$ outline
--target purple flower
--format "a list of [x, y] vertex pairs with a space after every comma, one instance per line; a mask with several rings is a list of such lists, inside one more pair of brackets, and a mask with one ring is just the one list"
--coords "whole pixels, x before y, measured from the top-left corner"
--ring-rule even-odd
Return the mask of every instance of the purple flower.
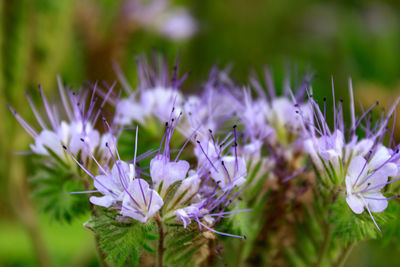
[[[360, 125], [376, 105], [372, 106], [363, 113], [360, 117], [356, 119], [355, 115], [353, 99], [353, 91], [350, 83], [350, 89], [351, 103], [350, 107], [351, 115], [351, 123], [349, 128], [345, 130], [345, 123], [343, 119], [342, 101], [340, 101], [338, 106], [334, 105], [334, 128], [332, 132], [326, 120], [326, 101], [324, 100], [323, 112], [312, 98], [308, 99], [314, 109], [313, 119], [308, 119], [304, 118], [304, 125], [306, 133], [306, 139], [303, 144], [304, 149], [310, 156], [312, 161], [319, 171], [329, 171], [341, 177], [346, 175], [344, 168], [351, 162], [353, 158], [359, 156], [364, 157], [372, 150], [376, 149], [382, 140], [388, 122], [394, 111], [397, 102], [389, 111], [386, 117], [376, 123], [373, 127], [370, 121], [366, 120], [366, 125]], [[356, 135], [356, 130], [364, 130], [365, 137], [361, 139]], [[347, 133], [348, 139], [344, 138]]]
[[128, 186], [134, 178], [135, 174], [134, 166], [123, 161], [117, 161], [112, 168], [111, 172], [102, 174], [95, 177], [94, 182], [94, 186], [99, 192], [104, 195], [101, 197], [91, 196], [90, 200], [93, 204], [106, 207], [109, 207], [114, 204], [123, 199], [125, 191]]
[[144, 223], [153, 215], [164, 205], [163, 200], [159, 194], [154, 190], [149, 188], [149, 184], [145, 180], [141, 179], [134, 179], [129, 185], [127, 192], [123, 199], [121, 213], [124, 216], [130, 217]]
[[138, 58], [137, 62], [137, 66], [139, 81], [138, 89], [133, 90], [126, 81], [120, 69], [116, 67], [117, 75], [128, 96], [127, 98], [118, 99], [114, 101], [116, 106], [115, 122], [121, 125], [129, 124], [133, 122], [137, 122], [145, 125], [151, 114], [163, 122], [168, 121], [171, 116], [177, 118], [182, 111], [183, 107], [183, 95], [177, 90], [186, 78], [187, 74], [178, 80], [178, 64], [177, 62], [171, 74], [166, 63], [162, 56], [154, 55], [153, 61], [160, 64], [149, 65], [144, 56]]
[[189, 165], [188, 161], [180, 160], [176, 162], [171, 162], [168, 157], [163, 156], [165, 155], [160, 154], [153, 158], [150, 163], [150, 175], [153, 182], [154, 186], [162, 196], [165, 196], [166, 191], [172, 184], [185, 178], [187, 173], [189, 169]]
[[[108, 208], [118, 209], [123, 216], [132, 218], [144, 223], [162, 207], [164, 203], [162, 198], [155, 190], [151, 189], [148, 183], [143, 179], [136, 177], [140, 174], [140, 170], [137, 171], [135, 165], [137, 161], [137, 146], [138, 128], [136, 128], [135, 149], [135, 155], [132, 163], [127, 163], [121, 160], [117, 148], [111, 149], [107, 142], [105, 145], [114, 161], [114, 165], [109, 172], [107, 167], [102, 167], [92, 154], [89, 154], [97, 165], [101, 174], [96, 176], [92, 174], [82, 162], [78, 162], [69, 150], [64, 145], [64, 148], [81, 168], [94, 180], [94, 187], [98, 190], [94, 193], [100, 192], [103, 196], [99, 197], [91, 195], [90, 199], [91, 203]], [[114, 157], [114, 153], [118, 155], [118, 160]], [[87, 191], [86, 193], [93, 193], [93, 191]]]
[[351, 209], [358, 214], [362, 213], [365, 207], [370, 212], [380, 212], [386, 209], [387, 205], [387, 198], [384, 197], [380, 191], [388, 184], [388, 178], [393, 177], [397, 175], [397, 165], [389, 160], [392, 160], [396, 153], [395, 152], [392, 156], [386, 147], [380, 146], [368, 162], [363, 156], [356, 156], [351, 161], [346, 176], [346, 182], [347, 196], [346, 200]]
[[196, 31], [197, 27], [196, 22], [192, 16], [185, 7], [179, 6], [175, 6], [167, 0], [154, 0], [150, 1], [136, 0], [131, 0], [129, 1], [125, 1], [124, 8], [125, 15], [132, 20], [132, 24], [136, 26], [138, 25], [146, 29], [154, 30], [166, 37], [173, 40], [183, 40], [191, 37]]
[[310, 138], [304, 141], [304, 147], [305, 151], [309, 154], [314, 163], [319, 170], [324, 170], [323, 162], [321, 161], [329, 162], [336, 168], [338, 169], [342, 159], [344, 150], [345, 142], [343, 134], [340, 130], [336, 130], [332, 135], [325, 135], [317, 138], [317, 137]]
[[[57, 109], [57, 106], [49, 104], [41, 88], [39, 89], [47, 116], [48, 122], [45, 121], [38, 111], [29, 95], [27, 95], [28, 101], [36, 118], [38, 123], [42, 127], [39, 133], [32, 127], [13, 109], [9, 107], [16, 118], [25, 130], [34, 138], [34, 143], [30, 145], [32, 153], [49, 156], [48, 148], [61, 158], [65, 160], [65, 153], [63, 149], [63, 145], [68, 146], [73, 154], [80, 152], [83, 160], [87, 159], [90, 153], [93, 153], [99, 146], [104, 137], [101, 137], [98, 131], [93, 128], [100, 114], [100, 110], [95, 111], [96, 97], [96, 85], [92, 92], [88, 107], [86, 109], [88, 90], [78, 94], [69, 91], [65, 91], [60, 79], [58, 79], [59, 85], [59, 90], [62, 102], [62, 110]], [[107, 95], [100, 105], [100, 109], [106, 104]], [[65, 115], [64, 119], [59, 118], [59, 114]], [[111, 88], [108, 94], [111, 92]]]
[[216, 169], [211, 169], [211, 178], [214, 179], [217, 184], [224, 190], [230, 190], [241, 185], [246, 182], [245, 178], [247, 174], [246, 165], [245, 160], [241, 157], [228, 156], [224, 156], [221, 161], [216, 167]]

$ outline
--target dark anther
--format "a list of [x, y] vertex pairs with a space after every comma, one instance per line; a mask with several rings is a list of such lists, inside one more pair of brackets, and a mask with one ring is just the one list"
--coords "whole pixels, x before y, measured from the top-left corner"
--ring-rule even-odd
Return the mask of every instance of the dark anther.
[[63, 144], [63, 149], [67, 150], [66, 149], [68, 148], [64, 145]]
[[80, 141], [84, 142], [84, 139], [82, 138], [80, 138]]

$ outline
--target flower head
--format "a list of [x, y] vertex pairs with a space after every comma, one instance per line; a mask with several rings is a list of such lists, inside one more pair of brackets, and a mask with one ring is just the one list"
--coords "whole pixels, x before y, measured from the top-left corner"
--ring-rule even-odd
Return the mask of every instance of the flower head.
[[[94, 153], [97, 149], [101, 154], [104, 150], [100, 148], [104, 137], [94, 127], [100, 114], [100, 109], [106, 104], [106, 99], [101, 102], [98, 110], [94, 109], [98, 99], [95, 97], [97, 84], [92, 91], [92, 94], [89, 101], [88, 96], [89, 91], [84, 91], [77, 94], [69, 90], [65, 90], [59, 77], [58, 82], [62, 105], [61, 111], [55, 105], [51, 106], [48, 101], [41, 88], [39, 90], [47, 117], [47, 121], [40, 115], [29, 95], [27, 95], [28, 101], [41, 129], [39, 133], [31, 126], [9, 105], [11, 111], [22, 126], [33, 138], [35, 142], [29, 146], [34, 154], [49, 156], [49, 149], [62, 159], [66, 159], [66, 155], [63, 149], [64, 145], [68, 146], [71, 152], [76, 155], [79, 151], [83, 160], [87, 159], [90, 153]], [[85, 107], [88, 102], [88, 108]], [[112, 87], [108, 94], [112, 91]], [[62, 119], [59, 115], [63, 115]]]

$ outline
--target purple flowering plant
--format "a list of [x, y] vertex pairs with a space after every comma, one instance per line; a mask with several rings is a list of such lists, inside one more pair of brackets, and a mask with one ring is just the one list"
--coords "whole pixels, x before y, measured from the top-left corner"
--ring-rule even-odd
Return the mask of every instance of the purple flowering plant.
[[[344, 114], [344, 101], [336, 102], [333, 90], [333, 117], [328, 115], [326, 98], [321, 106], [313, 97], [312, 74], [308, 73], [299, 81], [293, 82], [289, 72], [284, 81], [282, 90], [276, 90], [271, 72], [266, 68], [263, 80], [251, 75], [248, 85], [240, 85], [229, 77], [229, 69], [212, 68], [206, 82], [192, 95], [181, 90], [188, 73], [179, 76], [179, 63], [174, 64], [171, 72], [166, 60], [156, 54], [150, 64], [144, 56], [137, 60], [138, 83], [135, 89], [128, 83], [120, 69], [114, 66], [120, 83], [109, 86], [92, 85], [75, 93], [58, 79], [60, 102], [49, 101], [40, 88], [43, 107], [38, 109], [28, 94], [27, 98], [39, 127], [35, 127], [26, 121], [10, 106], [10, 111], [33, 139], [28, 154], [34, 158], [36, 171], [32, 178], [34, 194], [45, 210], [57, 220], [68, 221], [90, 215], [84, 226], [94, 232], [101, 265], [200, 266], [224, 264], [237, 266], [266, 264], [277, 265], [342, 265], [353, 246], [362, 240], [379, 237], [398, 208], [397, 195], [396, 181], [400, 179], [400, 153], [393, 136], [394, 128], [388, 123], [395, 120], [397, 101], [375, 121], [377, 103], [356, 116], [352, 85], [350, 80], [350, 117]], [[117, 86], [122, 86], [122, 93], [117, 91]]]

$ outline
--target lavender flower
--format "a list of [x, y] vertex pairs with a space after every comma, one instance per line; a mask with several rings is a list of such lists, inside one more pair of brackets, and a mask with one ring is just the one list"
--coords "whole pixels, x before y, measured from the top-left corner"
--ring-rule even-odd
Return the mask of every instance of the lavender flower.
[[176, 117], [181, 113], [183, 106], [183, 95], [177, 90], [187, 75], [178, 80], [178, 66], [176, 63], [172, 76], [169, 72], [166, 64], [161, 57], [155, 55], [153, 60], [158, 61], [157, 67], [149, 66], [145, 57], [138, 58], [137, 65], [139, 80], [139, 86], [135, 91], [130, 87], [126, 81], [120, 70], [116, 66], [117, 74], [129, 98], [116, 99], [115, 103], [116, 107], [116, 112], [114, 122], [121, 125], [126, 125], [133, 122], [137, 122], [143, 125], [148, 121], [149, 117], [154, 116], [163, 122], [168, 121], [171, 115], [172, 110], [172, 117]]
[[126, 191], [130, 193], [125, 194], [122, 204], [121, 214], [124, 216], [130, 217], [144, 223], [153, 215], [163, 206], [163, 200], [159, 194], [154, 190], [149, 188], [149, 184], [145, 180], [141, 179], [135, 179], [129, 184], [129, 188]]
[[150, 1], [136, 0], [131, 0], [129, 1], [125, 1], [124, 7], [125, 15], [132, 20], [135, 25], [139, 25], [144, 28], [157, 31], [164, 36], [170, 39], [178, 41], [190, 38], [197, 30], [197, 24], [195, 20], [186, 8], [175, 6], [167, 0], [154, 0]]
[[[394, 152], [390, 149], [382, 144], [383, 137], [389, 120], [393, 113], [398, 102], [397, 100], [393, 106], [382, 120], [377, 122], [373, 128], [368, 119], [365, 126], [360, 127], [361, 122], [375, 106], [370, 107], [360, 118], [356, 119], [355, 114], [353, 100], [353, 93], [350, 79], [351, 115], [351, 124], [348, 130], [349, 136], [349, 141], [346, 141], [344, 133], [346, 129], [343, 118], [342, 101], [340, 101], [339, 106], [334, 111], [334, 131], [330, 130], [325, 118], [325, 107], [326, 103], [324, 100], [324, 112], [321, 111], [314, 100], [310, 99], [315, 111], [314, 116], [315, 120], [311, 122], [306, 120], [304, 125], [307, 125], [308, 132], [310, 137], [304, 143], [305, 151], [310, 155], [317, 172], [321, 172], [324, 185], [341, 185], [344, 181], [347, 193], [346, 199], [347, 203], [353, 212], [357, 214], [362, 213], [366, 209], [377, 227], [379, 229], [371, 212], [381, 212], [387, 208], [389, 198], [384, 197], [381, 191], [387, 184], [397, 181], [397, 178], [393, 180], [389, 181], [389, 179], [398, 176], [398, 148]], [[365, 133], [365, 137], [360, 139], [357, 133], [357, 128], [363, 129]]]
[[[31, 126], [9, 105], [9, 108], [23, 128], [34, 138], [34, 143], [29, 146], [34, 154], [49, 156], [49, 149], [59, 157], [64, 160], [66, 159], [63, 146], [67, 144], [74, 155], [80, 152], [83, 160], [87, 159], [90, 153], [94, 153], [96, 149], [100, 152], [105, 150], [102, 146], [109, 137], [106, 135], [100, 136], [100, 132], [93, 128], [100, 114], [100, 111], [95, 111], [96, 97], [96, 85], [92, 92], [88, 108], [85, 107], [88, 96], [88, 91], [83, 92], [76, 94], [71, 91], [66, 91], [63, 86], [60, 78], [58, 78], [59, 93], [61, 97], [63, 110], [59, 110], [56, 105], [50, 105], [41, 88], [39, 90], [48, 119], [48, 123], [42, 118], [29, 95], [27, 95], [28, 101], [30, 105], [38, 123], [42, 128], [39, 133]], [[59, 114], [66, 115], [67, 120], [60, 119]], [[106, 99], [100, 104], [100, 108], [106, 104]], [[82, 139], [86, 141], [83, 144]]]
[[172, 184], [185, 178], [189, 169], [189, 163], [186, 161], [180, 160], [176, 162], [172, 162], [166, 157], [162, 155], [158, 155], [150, 161], [150, 175], [152, 179], [154, 185], [163, 196], [165, 196], [166, 191]]
[[346, 179], [347, 196], [346, 200], [351, 209], [358, 214], [362, 213], [365, 207], [370, 212], [380, 212], [386, 209], [388, 204], [387, 200], [380, 191], [389, 183], [387, 178], [396, 176], [398, 167], [395, 163], [390, 162], [394, 157], [398, 156], [397, 153], [390, 154], [387, 148], [383, 146], [380, 146], [368, 162], [363, 156], [357, 156], [352, 159], [347, 172]]

